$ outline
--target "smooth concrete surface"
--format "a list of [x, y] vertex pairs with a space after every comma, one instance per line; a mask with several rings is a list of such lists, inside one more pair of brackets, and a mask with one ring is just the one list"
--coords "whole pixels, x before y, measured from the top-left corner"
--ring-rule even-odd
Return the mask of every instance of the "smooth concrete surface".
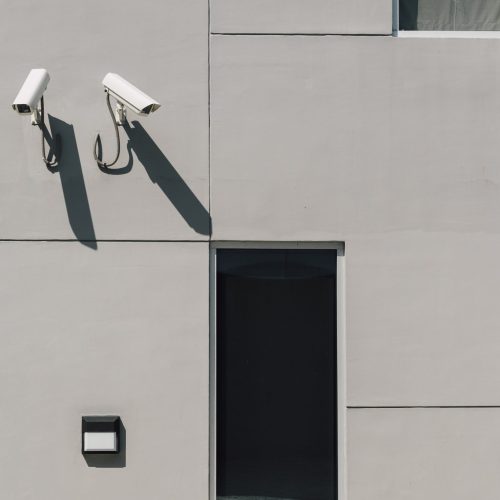
[[500, 269], [497, 264], [500, 253], [500, 234], [469, 234], [409, 232], [364, 237], [350, 241], [346, 244], [347, 372], [347, 404], [352, 405], [466, 405], [500, 405], [500, 395], [497, 389], [500, 384], [499, 360], [500, 356], [500, 318], [498, 302], [500, 295]]
[[384, 34], [388, 35], [392, 33], [392, 0], [211, 0], [211, 31], [218, 33], [302, 33], [319, 34], [323, 33], [344, 34]]
[[500, 404], [496, 388], [500, 380], [497, 334], [500, 324], [496, 302], [499, 295], [500, 174], [497, 132], [500, 128], [500, 75], [497, 62], [500, 51], [500, 40], [397, 39], [374, 37], [239, 37], [212, 37], [212, 148], [211, 179], [214, 240], [346, 240], [347, 334], [347, 402], [354, 405]]
[[500, 54], [500, 39], [400, 39], [388, 37], [274, 37], [212, 37], [211, 150], [211, 178], [213, 239], [298, 240], [345, 240], [357, 235], [406, 231], [475, 233], [500, 231], [500, 206], [498, 165], [500, 161], [497, 132], [500, 128], [500, 75], [497, 62]]
[[[139, 2], [116, 0], [87, 0], [80, 2], [61, 0], [20, 0], [13, 2], [2, 2], [0, 20], [0, 59], [3, 69], [0, 84], [0, 100], [3, 104], [0, 120], [0, 144], [3, 158], [0, 173], [0, 237], [7, 238], [207, 240], [209, 232], [208, 191], [208, 9], [206, 0], [146, 0]], [[104, 159], [109, 161], [115, 154], [115, 136], [101, 81], [107, 72], [116, 72], [160, 102], [163, 106], [149, 117], [139, 117], [132, 112], [127, 115], [130, 122], [137, 120], [140, 124], [121, 131], [122, 153], [113, 176], [100, 172], [93, 158], [93, 143], [98, 130], [102, 133]], [[31, 68], [45, 67], [52, 77], [46, 94], [46, 110], [53, 118], [47, 121], [62, 135], [63, 147], [60, 172], [49, 173], [41, 159], [40, 130], [30, 125], [29, 117], [16, 116], [10, 105]]]
[[500, 437], [500, 409], [376, 409], [372, 410], [352, 410], [348, 412], [348, 500], [469, 500], [473, 498], [496, 500], [500, 489], [500, 455], [497, 448]]
[[[207, 498], [208, 483], [208, 243], [99, 243], [98, 251], [93, 252], [76, 242], [2, 242], [0, 246], [0, 301], [2, 305], [0, 361], [1, 426], [0, 469], [2, 497], [27, 500], [104, 498], [126, 500], [171, 498], [189, 500]], [[126, 462], [115, 468], [88, 466], [81, 453], [81, 416], [119, 414], [126, 429]]]
[[[209, 241], [345, 241], [346, 292], [347, 403], [352, 406], [458, 406], [445, 409], [348, 409], [348, 500], [496, 499], [500, 490], [498, 448], [499, 410], [457, 407], [499, 404], [500, 256], [500, 39], [400, 39], [387, 36], [303, 36], [298, 33], [388, 34], [392, 25], [389, 0], [232, 1], [226, 0], [107, 1], [17, 0], [0, 6], [0, 61], [5, 71], [0, 81], [2, 166], [0, 170], [0, 239], [26, 240], [0, 243], [0, 497], [16, 499], [208, 500]], [[101, 81], [108, 71], [119, 73], [163, 104], [150, 118], [129, 115], [130, 124], [121, 130], [122, 156], [113, 173], [101, 173], [91, 156], [95, 134], [101, 130], [105, 159], [113, 155], [115, 144]], [[41, 161], [40, 132], [9, 107], [30, 68], [47, 67], [52, 78], [46, 94], [47, 125], [64, 139], [61, 166], [50, 173]], [[113, 462], [86, 461], [81, 454], [81, 415], [120, 414], [126, 429], [126, 454]], [[251, 31], [259, 36], [208, 35]]]

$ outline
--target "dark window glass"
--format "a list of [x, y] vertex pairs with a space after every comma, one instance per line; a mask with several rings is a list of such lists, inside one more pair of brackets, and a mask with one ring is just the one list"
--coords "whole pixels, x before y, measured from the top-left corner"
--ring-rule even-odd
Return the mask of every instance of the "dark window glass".
[[217, 255], [217, 462], [216, 466], [217, 498], [243, 499], [332, 500], [337, 498], [337, 458], [336, 347], [336, 250], [218, 250]]
[[493, 31], [500, 30], [500, 0], [399, 0], [399, 30], [462, 31]]

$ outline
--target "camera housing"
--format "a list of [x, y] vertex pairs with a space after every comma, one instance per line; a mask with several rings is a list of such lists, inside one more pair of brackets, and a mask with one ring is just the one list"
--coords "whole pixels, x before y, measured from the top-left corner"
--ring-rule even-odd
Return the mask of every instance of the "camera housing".
[[[99, 152], [100, 136], [98, 133], [94, 145], [93, 155], [96, 162], [100, 169], [106, 171], [118, 161], [120, 154], [120, 143], [119, 126], [125, 126], [127, 123], [127, 108], [140, 115], [149, 115], [161, 107], [157, 101], [146, 94], [116, 73], [107, 73], [102, 82], [106, 95], [107, 107], [112, 118], [115, 131], [116, 141], [116, 154], [113, 160], [109, 162], [102, 161], [102, 145]], [[116, 101], [116, 106], [114, 112], [110, 100], [111, 95]]]
[[[12, 107], [16, 112], [22, 115], [31, 115], [31, 124], [39, 127], [41, 132], [42, 158], [48, 169], [52, 170], [58, 165], [61, 149], [61, 142], [59, 134], [53, 135], [51, 139], [46, 136], [47, 131], [45, 125], [44, 94], [50, 80], [49, 72], [45, 69], [32, 69], [25, 80], [14, 101]], [[45, 142], [49, 142], [51, 155], [47, 156]]]
[[102, 82], [105, 88], [105, 90], [117, 100], [119, 104], [128, 108], [140, 115], [148, 115], [156, 110], [161, 106], [157, 101], [146, 94], [116, 73], [107, 73]]
[[32, 124], [38, 124], [40, 119], [39, 114], [40, 113], [39, 106], [42, 97], [48, 85], [50, 78], [48, 71], [45, 69], [32, 69], [28, 75], [12, 104], [13, 109], [20, 114], [32, 114]]

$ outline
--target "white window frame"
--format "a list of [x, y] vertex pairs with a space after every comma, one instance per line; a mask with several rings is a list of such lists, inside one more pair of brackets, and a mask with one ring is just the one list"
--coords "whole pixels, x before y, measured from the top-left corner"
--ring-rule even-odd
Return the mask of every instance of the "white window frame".
[[218, 249], [328, 249], [337, 250], [337, 344], [337, 447], [338, 500], [347, 500], [346, 426], [346, 413], [347, 409], [346, 394], [346, 346], [345, 273], [345, 244], [341, 242], [257, 242], [225, 241], [223, 242], [211, 242], [210, 246], [209, 269], [210, 282], [209, 287], [210, 307], [210, 337], [209, 362], [210, 366], [209, 381], [209, 449], [209, 500], [216, 500], [216, 378], [216, 278], [217, 266], [216, 257]]
[[393, 36], [400, 38], [447, 38], [454, 39], [452, 38], [483, 39], [495, 39], [500, 38], [500, 31], [429, 31], [399, 30], [399, 0], [393, 0]]

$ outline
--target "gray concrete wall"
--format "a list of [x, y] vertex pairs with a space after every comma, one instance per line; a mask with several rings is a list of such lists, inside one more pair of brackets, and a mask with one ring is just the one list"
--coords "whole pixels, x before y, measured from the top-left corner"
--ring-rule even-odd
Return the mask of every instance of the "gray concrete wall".
[[[2, 2], [0, 58], [5, 69], [0, 87], [5, 110], [0, 117], [4, 160], [0, 175], [2, 194], [0, 199], [2, 238], [121, 239], [207, 240], [208, 236], [208, 52], [207, 44], [208, 10], [205, 0], [159, 2], [155, 0], [136, 2], [116, 0], [88, 0], [81, 2], [21, 0], [17, 2]], [[122, 130], [123, 154], [117, 166], [124, 175], [105, 175], [96, 167], [92, 154], [93, 142], [98, 131], [102, 132], [105, 159], [113, 157], [115, 150], [114, 132], [105, 102], [102, 79], [110, 71], [118, 73], [158, 100], [163, 108], [126, 132]], [[29, 70], [34, 67], [46, 67], [52, 77], [46, 96], [46, 111], [53, 117], [50, 123], [62, 135], [64, 152], [60, 173], [49, 175], [40, 162], [39, 129], [29, 126], [29, 120], [7, 111]], [[130, 120], [138, 119], [131, 113]]]
[[392, 33], [392, 0], [211, 0], [211, 24], [212, 32], [223, 33], [282, 33], [286, 34], [301, 33], [321, 34], [325, 33], [366, 34], [383, 34], [387, 35]]
[[[26, 499], [69, 499], [108, 498], [117, 499], [206, 498], [208, 470], [208, 393], [208, 306], [208, 243], [100, 243], [96, 252], [76, 242], [1, 242], [0, 247], [0, 301], [2, 305], [0, 362], [1, 422], [0, 473], [3, 497]], [[88, 466], [81, 453], [81, 415], [120, 415], [126, 430], [126, 456], [119, 462], [108, 462], [113, 468]]]
[[[481, 413], [467, 407], [499, 405], [497, 390], [500, 379], [498, 364], [500, 315], [496, 304], [500, 280], [497, 263], [500, 204], [496, 131], [500, 128], [497, 59], [500, 52], [500, 40], [404, 39], [384, 37], [219, 36], [212, 38], [212, 162], [211, 166], [212, 210], [215, 239], [346, 240], [347, 443], [348, 499], [467, 498], [479, 483], [483, 498], [496, 498], [499, 485], [493, 468], [474, 462], [478, 456], [495, 457], [494, 428], [500, 409]], [[460, 477], [459, 483], [450, 488], [450, 477]]]
[[496, 499], [500, 488], [500, 480], [497, 473], [499, 462], [497, 449], [499, 414], [497, 409], [457, 408], [452, 410], [446, 409], [404, 409], [354, 410], [350, 412], [348, 424], [349, 438], [348, 458], [351, 465], [348, 471], [349, 481], [349, 498], [367, 498], [372, 499], [395, 498], [413, 500], [441, 498], [463, 500], [479, 497], [491, 500]]
[[[209, 241], [346, 241], [347, 499], [376, 500], [471, 498], [479, 485], [482, 499], [498, 498], [496, 424], [500, 415], [498, 358], [500, 217], [498, 131], [500, 127], [499, 70], [500, 39], [400, 39], [387, 36], [336, 36], [348, 34], [385, 35], [391, 33], [392, 15], [390, 1], [279, 2], [213, 1], [198, 0], [75, 2], [22, 0], [0, 4], [0, 61], [5, 70], [0, 83], [0, 142], [4, 156], [0, 173], [0, 375], [0, 484], [6, 498], [208, 499]], [[101, 173], [91, 156], [95, 132], [102, 131], [106, 157], [114, 152], [113, 134], [100, 81], [107, 71], [117, 71], [164, 104], [150, 118], [140, 118], [122, 131], [123, 151], [116, 175]], [[46, 67], [53, 77], [45, 97], [50, 126], [63, 136], [63, 155], [59, 172], [49, 173], [40, 158], [39, 131], [8, 108], [31, 67]], [[126, 468], [90, 468], [80, 454], [79, 427], [82, 413], [120, 413], [127, 430]]]
[[[18, 240], [0, 243], [0, 490], [0, 497], [23, 500], [104, 498], [126, 500], [175, 498], [189, 500], [206, 498], [208, 489], [208, 260], [209, 219], [208, 116], [208, 7], [206, 1], [108, 1], [22, 0], [0, 3], [0, 60], [4, 69], [0, 83], [0, 141], [3, 157], [0, 173], [0, 240]], [[123, 151], [118, 166], [120, 175], [106, 175], [98, 169], [91, 154], [96, 131], [102, 132], [105, 158], [113, 157], [115, 145], [101, 80], [108, 71], [118, 72], [163, 104], [159, 111], [121, 131]], [[50, 173], [41, 160], [40, 133], [25, 117], [16, 116], [9, 107], [30, 68], [46, 67], [52, 75], [45, 102], [51, 128], [63, 136], [63, 154], [59, 172]], [[126, 456], [109, 463], [87, 463], [80, 452], [81, 415], [118, 414], [126, 427]], [[62, 240], [69, 242], [20, 240]]]

